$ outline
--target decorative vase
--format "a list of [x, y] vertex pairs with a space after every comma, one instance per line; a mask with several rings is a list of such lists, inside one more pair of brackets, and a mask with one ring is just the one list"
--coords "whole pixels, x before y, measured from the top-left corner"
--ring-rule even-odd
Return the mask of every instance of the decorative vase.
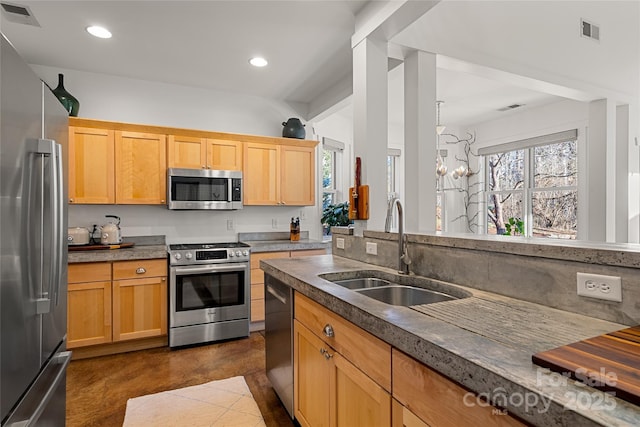
[[306, 133], [304, 127], [305, 125], [301, 123], [300, 119], [296, 118], [289, 118], [287, 122], [282, 122], [283, 127], [284, 125], [282, 135], [284, 137], [290, 138], [305, 139]]
[[58, 86], [52, 90], [53, 93], [58, 99], [64, 107], [68, 112], [70, 116], [77, 117], [79, 108], [79, 101], [64, 88], [64, 74], [58, 74]]

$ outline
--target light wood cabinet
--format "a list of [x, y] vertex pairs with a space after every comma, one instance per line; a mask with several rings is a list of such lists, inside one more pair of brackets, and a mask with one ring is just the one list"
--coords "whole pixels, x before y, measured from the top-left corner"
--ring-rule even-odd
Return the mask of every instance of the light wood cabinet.
[[[467, 426], [524, 427], [525, 425], [515, 418], [501, 413], [495, 407], [485, 404], [479, 405], [474, 395], [464, 388], [400, 351], [393, 349], [392, 355], [393, 373], [393, 396], [399, 403], [403, 407], [431, 427], [463, 427]], [[394, 420], [399, 417], [394, 413]]]
[[70, 126], [69, 130], [68, 151], [68, 182], [69, 204], [115, 204], [115, 142], [113, 130]]
[[70, 264], [68, 270], [68, 297], [67, 313], [68, 317], [67, 348], [72, 348], [112, 342], [111, 279], [111, 263], [86, 263], [82, 264]]
[[166, 136], [158, 134], [124, 131], [115, 131], [116, 189], [116, 204], [166, 204]]
[[244, 205], [283, 205], [302, 206], [315, 204], [315, 146], [296, 146], [256, 143], [246, 143], [244, 153]]
[[426, 423], [424, 422], [418, 417], [401, 404], [395, 399], [392, 399], [392, 427], [431, 427]]
[[195, 137], [172, 135], [168, 135], [168, 167], [173, 168], [207, 169], [218, 170], [242, 170], [243, 154], [243, 143], [240, 141]]
[[[307, 250], [286, 251], [272, 252], [264, 252], [252, 254], [250, 263], [251, 271], [251, 323], [261, 322], [265, 320], [265, 306], [264, 273], [260, 266], [260, 261], [265, 259], [284, 258], [315, 255], [322, 255], [328, 252], [324, 249], [311, 249]], [[256, 326], [251, 330], [258, 330]]]
[[167, 335], [167, 263], [165, 259], [145, 260], [70, 264], [68, 268], [69, 274], [68, 297], [68, 348], [76, 348]]
[[387, 344], [341, 317], [300, 294], [296, 293], [294, 299], [295, 303], [294, 340], [294, 409], [296, 418], [304, 427], [328, 426], [332, 427], [371, 426], [391, 426], [391, 347]]

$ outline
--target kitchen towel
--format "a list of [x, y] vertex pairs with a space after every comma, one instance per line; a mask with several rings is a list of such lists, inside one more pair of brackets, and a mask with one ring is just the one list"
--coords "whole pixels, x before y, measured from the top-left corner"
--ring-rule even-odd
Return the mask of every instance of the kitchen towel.
[[201, 426], [222, 427], [256, 427], [265, 426], [264, 420], [243, 376], [238, 376], [222, 380], [214, 381], [199, 385], [128, 399], [123, 427], [177, 427], [184, 426], [197, 427]]

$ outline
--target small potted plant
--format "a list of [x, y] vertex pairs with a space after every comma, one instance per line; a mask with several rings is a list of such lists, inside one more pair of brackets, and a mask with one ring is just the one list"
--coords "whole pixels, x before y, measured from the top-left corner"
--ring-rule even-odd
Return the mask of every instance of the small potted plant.
[[327, 206], [323, 211], [321, 219], [321, 222], [323, 226], [323, 235], [327, 236], [331, 234], [331, 226], [348, 226], [353, 222], [348, 218], [349, 206], [349, 201], [345, 202], [339, 203]]

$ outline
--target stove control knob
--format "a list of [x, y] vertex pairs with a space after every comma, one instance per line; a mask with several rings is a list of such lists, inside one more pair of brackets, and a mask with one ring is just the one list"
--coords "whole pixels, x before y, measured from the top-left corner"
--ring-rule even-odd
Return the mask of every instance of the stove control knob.
[[235, 255], [235, 254], [231, 249], [229, 252], [229, 257], [234, 257]]
[[249, 254], [250, 253], [246, 250], [245, 250], [241, 253], [245, 256], [248, 256]]
[[174, 256], [176, 260], [180, 260], [182, 257], [183, 256], [179, 253], [176, 253]]
[[242, 255], [240, 251], [236, 251], [235, 254], [237, 257], [241, 257]]
[[193, 258], [193, 257], [192, 253], [188, 252], [185, 254], [185, 258], [189, 260]]

